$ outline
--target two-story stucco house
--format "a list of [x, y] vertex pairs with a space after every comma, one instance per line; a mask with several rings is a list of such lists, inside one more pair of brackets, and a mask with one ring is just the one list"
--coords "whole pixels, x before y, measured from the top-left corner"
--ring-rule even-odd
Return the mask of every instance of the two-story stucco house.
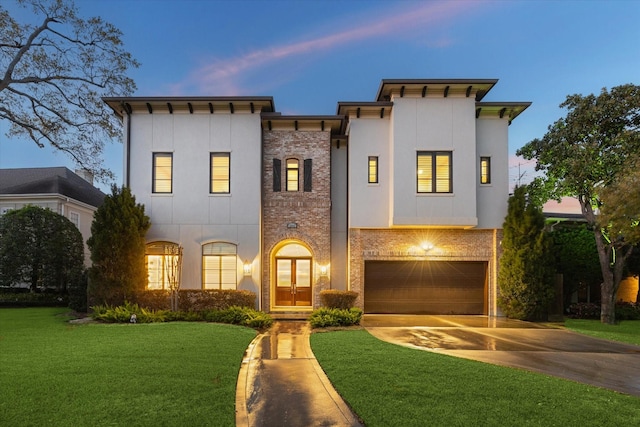
[[287, 116], [276, 112], [272, 97], [121, 97], [104, 99], [124, 122], [124, 181], [146, 209], [153, 225], [147, 235], [148, 289], [167, 288], [165, 264], [174, 247], [183, 247], [182, 288], [223, 289], [248, 289], [258, 294], [258, 308], [271, 313], [309, 311], [319, 306], [321, 289], [353, 290], [359, 293], [358, 303], [367, 313], [443, 313], [496, 315], [497, 271], [500, 254], [501, 225], [506, 214], [508, 194], [508, 126], [530, 103], [481, 101], [498, 80], [478, 79], [382, 80], [374, 102], [338, 102], [336, 116]]

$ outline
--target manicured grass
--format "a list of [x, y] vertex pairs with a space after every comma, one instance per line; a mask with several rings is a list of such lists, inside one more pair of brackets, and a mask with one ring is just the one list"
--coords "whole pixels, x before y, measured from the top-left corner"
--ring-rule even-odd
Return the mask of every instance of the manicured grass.
[[103, 426], [107, 425], [154, 426], [194, 426], [198, 425], [235, 426], [235, 391], [238, 372], [244, 352], [256, 334], [254, 330], [237, 326], [203, 323], [121, 324], [98, 324], [72, 325], [66, 322], [65, 309], [0, 309], [0, 424], [10, 426]]
[[605, 426], [637, 425], [640, 418], [640, 398], [625, 395], [540, 374], [462, 359], [425, 351], [410, 349], [380, 341], [364, 330], [312, 333], [311, 342], [314, 354], [336, 389], [368, 427], [384, 426]]
[[622, 321], [618, 324], [614, 325], [603, 324], [598, 320], [574, 319], [565, 319], [565, 327], [573, 331], [600, 338], [633, 344], [640, 345], [640, 320], [628, 320]]

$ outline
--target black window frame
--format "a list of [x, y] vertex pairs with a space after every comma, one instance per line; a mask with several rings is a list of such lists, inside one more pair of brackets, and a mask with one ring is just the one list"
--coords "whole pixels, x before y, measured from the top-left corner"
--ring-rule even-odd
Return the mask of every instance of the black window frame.
[[[416, 157], [416, 192], [419, 194], [449, 194], [453, 193], [453, 152], [440, 150], [438, 151], [430, 151], [422, 150], [417, 152]], [[420, 159], [421, 156], [431, 156], [431, 187], [430, 191], [420, 191], [420, 174], [418, 173], [419, 169]], [[447, 179], [448, 183], [448, 187], [447, 191], [438, 191], [437, 160], [439, 156], [444, 156], [448, 157], [448, 175]]]
[[[209, 170], [210, 174], [209, 183], [209, 194], [231, 194], [231, 171], [230, 152], [210, 152], [210, 165]], [[226, 180], [228, 185], [227, 191], [214, 191], [214, 186], [213, 165], [214, 157], [226, 157], [228, 160], [228, 165], [227, 176]]]
[[[152, 194], [173, 194], [173, 172], [174, 168], [173, 157], [173, 152], [153, 152], [152, 155]], [[169, 186], [169, 191], [158, 191], [157, 184], [158, 183], [156, 174], [157, 164], [157, 159], [162, 157], [171, 159], [170, 171]]]
[[[491, 184], [491, 157], [489, 156], [481, 156], [480, 159], [480, 184], [485, 185]], [[483, 162], [486, 162], [486, 174], [484, 173], [483, 172]]]
[[[379, 182], [379, 156], [368, 156], [367, 173], [367, 182], [370, 184], [378, 184]], [[371, 162], [374, 161], [375, 163], [375, 180], [371, 181]]]

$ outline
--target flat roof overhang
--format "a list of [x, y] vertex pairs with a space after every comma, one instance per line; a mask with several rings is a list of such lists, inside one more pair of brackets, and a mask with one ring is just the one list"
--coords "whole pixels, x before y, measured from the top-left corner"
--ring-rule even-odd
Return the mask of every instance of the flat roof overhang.
[[261, 113], [262, 123], [262, 128], [267, 131], [282, 130], [311, 131], [330, 131], [331, 135], [344, 135], [346, 121], [344, 115], [282, 115], [278, 113]]
[[488, 117], [508, 118], [509, 123], [531, 105], [531, 102], [476, 102], [476, 118]]
[[213, 114], [217, 112], [233, 113], [240, 112], [258, 113], [275, 111], [273, 97], [263, 97], [106, 97], [102, 100], [109, 105], [118, 116], [122, 117], [126, 114], [137, 113], [144, 113], [151, 114], [159, 112], [163, 113], [186, 112], [191, 114], [198, 113], [206, 113]]
[[337, 114], [345, 116], [358, 118], [371, 117], [375, 117], [384, 118], [389, 116], [393, 106], [393, 102], [385, 101], [380, 102], [339, 102], [337, 108]]
[[480, 101], [486, 94], [498, 81], [498, 79], [382, 79], [376, 98], [377, 101], [390, 101], [393, 95], [398, 97], [410, 96], [414, 97], [419, 96], [423, 97], [435, 95], [445, 97], [456, 95], [463, 95], [467, 97], [473, 96], [476, 101]]

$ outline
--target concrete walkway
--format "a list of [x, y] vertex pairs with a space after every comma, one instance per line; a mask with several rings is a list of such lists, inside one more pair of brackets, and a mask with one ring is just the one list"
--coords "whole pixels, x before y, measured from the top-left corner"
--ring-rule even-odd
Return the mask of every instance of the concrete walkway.
[[236, 392], [236, 426], [279, 426], [358, 426], [362, 425], [334, 389], [312, 353], [309, 340], [310, 330], [307, 321], [278, 321], [266, 332], [256, 337], [248, 348], [240, 370]]

